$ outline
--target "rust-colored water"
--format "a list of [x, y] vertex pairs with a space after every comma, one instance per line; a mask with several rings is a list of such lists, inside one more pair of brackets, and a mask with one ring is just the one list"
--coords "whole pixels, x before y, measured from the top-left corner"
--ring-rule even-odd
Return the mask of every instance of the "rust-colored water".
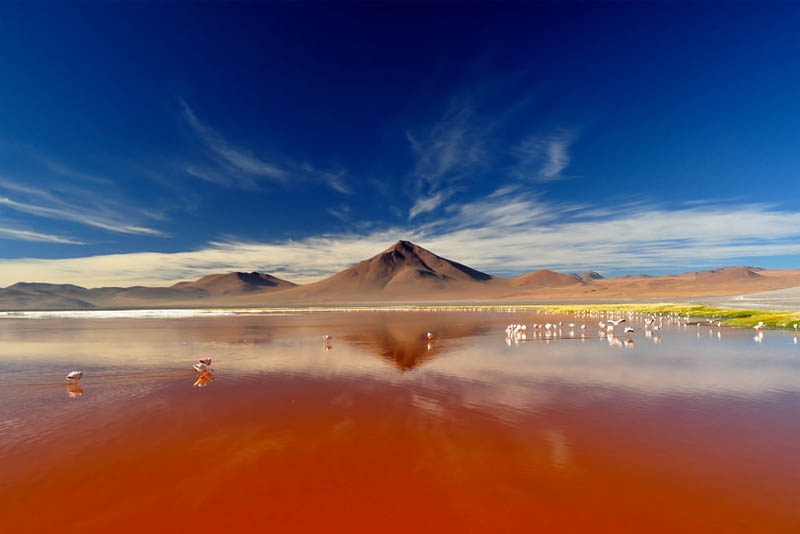
[[[791, 335], [769, 332], [759, 341], [750, 332], [666, 325], [656, 345], [637, 322], [632, 346], [601, 339], [595, 326], [583, 339], [564, 328], [561, 339], [506, 343], [503, 330], [508, 322], [584, 322], [594, 326], [596, 319], [479, 312], [366, 312], [361, 311], [186, 318], [0, 319], [0, 530], [4, 532], [183, 532], [263, 532], [744, 532], [797, 532], [800, 528], [800, 352]], [[199, 382], [190, 365], [202, 355], [214, 358], [214, 375]], [[85, 371], [80, 385], [65, 385], [64, 375], [75, 368]], [[320, 339], [323, 333], [335, 336], [327, 350]], [[437, 335], [429, 347], [424, 335], [429, 330]]]

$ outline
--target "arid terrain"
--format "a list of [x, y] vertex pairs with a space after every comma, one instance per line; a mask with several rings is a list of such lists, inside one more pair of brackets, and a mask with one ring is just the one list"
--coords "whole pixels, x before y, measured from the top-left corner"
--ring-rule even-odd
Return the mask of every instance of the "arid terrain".
[[510, 278], [496, 277], [442, 257], [408, 241], [399, 241], [385, 251], [318, 282], [301, 285], [268, 274], [239, 272], [209, 275], [198, 280], [181, 282], [167, 287], [114, 287], [88, 288], [76, 285], [35, 282], [21, 282], [0, 290], [0, 310], [172, 307], [315, 305], [320, 304], [362, 304], [428, 302], [523, 302], [547, 300], [613, 300], [668, 297], [717, 297], [765, 292], [800, 286], [800, 269], [784, 270], [768, 270], [745, 266], [735, 266], [663, 276], [641, 275], [605, 278], [593, 270], [577, 274], [540, 270]]

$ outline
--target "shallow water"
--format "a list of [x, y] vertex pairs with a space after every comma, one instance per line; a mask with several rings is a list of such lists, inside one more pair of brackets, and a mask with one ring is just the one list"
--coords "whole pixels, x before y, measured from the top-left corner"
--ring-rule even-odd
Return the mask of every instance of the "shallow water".
[[[0, 320], [0, 523], [17, 532], [187, 531], [377, 532], [517, 532], [534, 530], [588, 532], [797, 532], [800, 527], [800, 347], [791, 332], [766, 332], [760, 339], [751, 331], [666, 323], [660, 333], [647, 332], [640, 318], [630, 318], [632, 344], [619, 326], [616, 337], [600, 336], [597, 318], [480, 311], [321, 311], [300, 313], [171, 315], [124, 314], [8, 316]], [[507, 323], [528, 323], [528, 340], [505, 339]], [[202, 379], [190, 366], [200, 357], [212, 356], [214, 373]], [[535, 334], [530, 324], [563, 322], [560, 334]], [[76, 368], [85, 371], [79, 384], [66, 385], [65, 375]], [[585, 334], [565, 324], [588, 324]], [[328, 347], [320, 341], [323, 333], [335, 337]]]

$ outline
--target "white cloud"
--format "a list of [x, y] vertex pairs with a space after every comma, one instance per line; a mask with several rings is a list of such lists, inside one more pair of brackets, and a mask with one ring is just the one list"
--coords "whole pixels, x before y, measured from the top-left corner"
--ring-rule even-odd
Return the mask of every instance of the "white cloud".
[[351, 209], [349, 206], [345, 205], [339, 205], [341, 206], [328, 208], [326, 211], [330, 214], [338, 218], [343, 221], [348, 221], [350, 217]]
[[44, 242], [66, 244], [82, 245], [86, 243], [68, 238], [50, 234], [46, 234], [17, 228], [0, 226], [0, 239], [8, 239], [22, 241]]
[[[137, 235], [166, 236], [162, 231], [131, 223], [134, 218], [130, 207], [122, 205], [107, 196], [101, 194], [94, 190], [74, 188], [69, 190], [69, 194], [65, 193], [65, 189], [58, 193], [54, 187], [49, 190], [29, 186], [7, 178], [0, 178], [0, 189], [23, 198], [23, 200], [13, 199], [7, 196], [0, 196], [0, 205], [10, 210], [49, 219], [69, 221], [117, 233]], [[68, 240], [74, 244], [79, 242]]]
[[414, 218], [420, 214], [433, 211], [454, 194], [455, 189], [451, 188], [449, 189], [441, 190], [436, 193], [419, 197], [409, 211], [409, 220]]
[[383, 250], [398, 239], [409, 239], [436, 253], [492, 274], [517, 274], [545, 267], [571, 271], [587, 268], [641, 270], [703, 264], [720, 266], [737, 257], [764, 257], [800, 254], [800, 212], [779, 210], [762, 204], [686, 207], [673, 211], [657, 205], [637, 204], [611, 215], [595, 213], [596, 206], [552, 204], [513, 188], [505, 188], [482, 200], [448, 207], [447, 216], [418, 226], [395, 227], [360, 235], [352, 233], [330, 234], [294, 241], [263, 243], [233, 241], [215, 242], [199, 250], [175, 253], [138, 253], [66, 259], [17, 259], [0, 261], [0, 286], [24, 280], [101, 285], [162, 284], [232, 270], [268, 272], [298, 282], [310, 282], [331, 274]]
[[486, 139], [491, 129], [486, 125], [475, 124], [473, 109], [463, 102], [453, 101], [442, 117], [437, 121], [421, 136], [416, 136], [410, 132], [406, 133], [412, 152], [416, 155], [416, 162], [411, 175], [414, 201], [409, 211], [409, 220], [422, 213], [433, 211], [454, 193], [455, 184], [476, 176], [478, 172], [486, 168], [489, 158]]
[[511, 173], [516, 179], [544, 182], [558, 180], [563, 178], [562, 172], [570, 163], [569, 149], [575, 138], [574, 133], [561, 131], [545, 137], [532, 136], [525, 139], [511, 151], [516, 160]]
[[192, 108], [184, 100], [179, 100], [181, 106], [183, 119], [208, 149], [214, 165], [191, 163], [183, 166], [183, 170], [191, 176], [226, 187], [235, 187], [247, 190], [257, 190], [262, 180], [286, 185], [295, 180], [319, 182], [342, 194], [351, 194], [352, 190], [345, 180], [347, 170], [331, 171], [320, 170], [308, 163], [298, 163], [285, 158], [279, 163], [266, 161], [253, 155], [246, 150], [233, 145], [221, 134], [200, 120]]
[[230, 171], [254, 175], [275, 181], [284, 182], [288, 177], [288, 172], [278, 166], [255, 157], [243, 150], [233, 146], [220, 134], [210, 127], [201, 122], [186, 102], [180, 100], [184, 119], [203, 142], [220, 161], [220, 163]]
[[471, 172], [474, 166], [483, 164], [486, 158], [485, 139], [486, 132], [472, 124], [473, 114], [471, 107], [454, 103], [442, 117], [420, 139], [407, 131], [407, 137], [413, 152], [418, 156], [414, 171], [415, 177], [421, 181], [435, 187], [446, 181], [451, 181]]

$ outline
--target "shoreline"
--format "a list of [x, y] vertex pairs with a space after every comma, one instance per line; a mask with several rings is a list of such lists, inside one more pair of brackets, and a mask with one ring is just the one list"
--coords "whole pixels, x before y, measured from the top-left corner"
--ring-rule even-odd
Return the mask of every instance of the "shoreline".
[[690, 317], [712, 319], [730, 327], [752, 327], [762, 322], [766, 328], [795, 330], [794, 325], [800, 323], [800, 310], [746, 309], [711, 306], [706, 304], [670, 302], [654, 302], [650, 303], [625, 301], [614, 303], [539, 303], [523, 304], [489, 303], [427, 304], [423, 303], [393, 304], [320, 305], [312, 306], [260, 306], [173, 307], [123, 308], [103, 309], [0, 310], [0, 319], [29, 318], [90, 318], [96, 315], [109, 314], [104, 318], [177, 318], [186, 317], [236, 315], [240, 314], [356, 311], [539, 311], [559, 313], [592, 312], [611, 312], [686, 315]]

